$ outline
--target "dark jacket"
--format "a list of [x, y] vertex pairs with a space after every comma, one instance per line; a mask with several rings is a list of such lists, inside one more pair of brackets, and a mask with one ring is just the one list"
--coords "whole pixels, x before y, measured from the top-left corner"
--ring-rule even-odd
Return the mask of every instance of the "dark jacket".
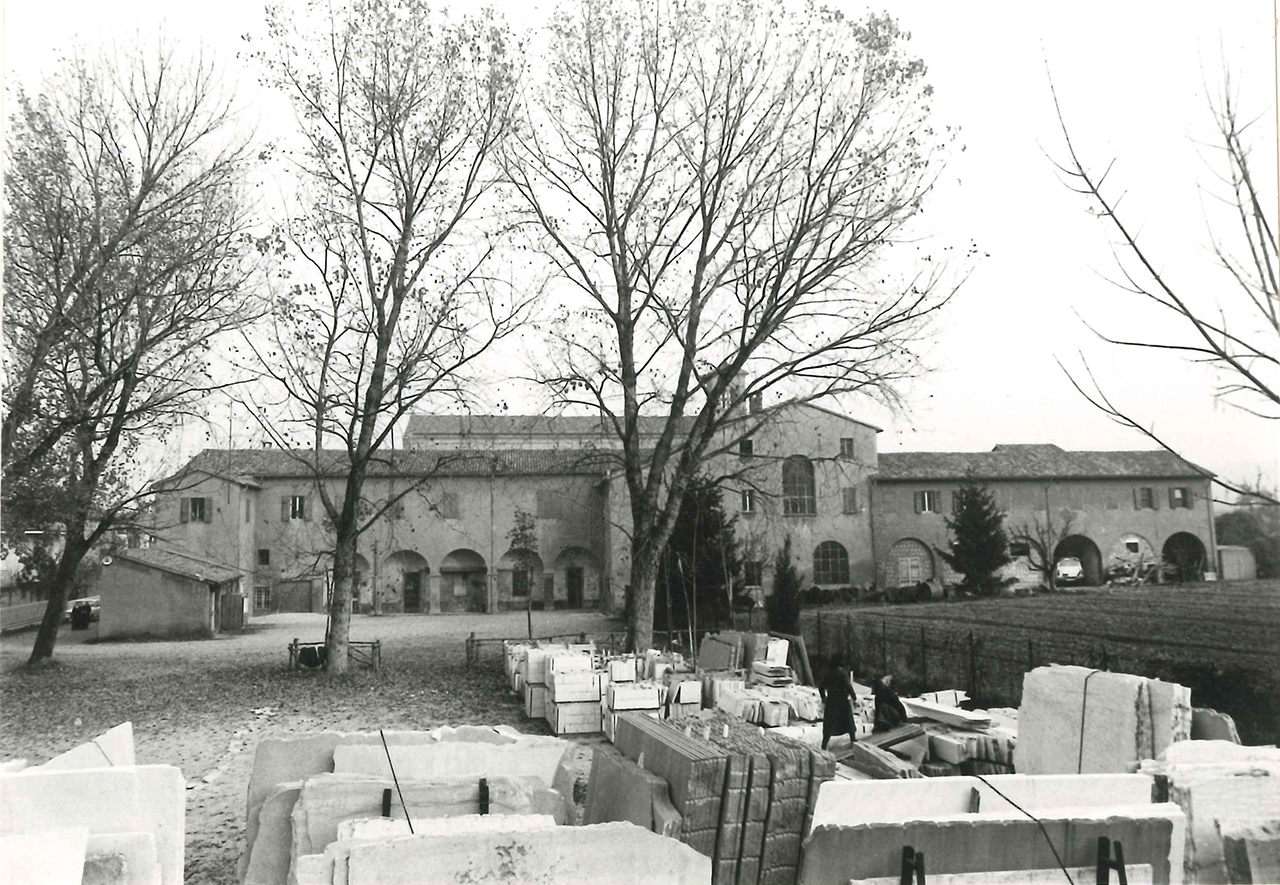
[[833, 667], [829, 667], [819, 687], [824, 704], [823, 732], [825, 736], [853, 733], [853, 716], [851, 700], [854, 696], [854, 691], [847, 672]]
[[907, 719], [907, 713], [898, 696], [879, 679], [873, 685], [875, 702], [874, 725], [874, 731], [879, 732], [890, 730], [905, 723]]

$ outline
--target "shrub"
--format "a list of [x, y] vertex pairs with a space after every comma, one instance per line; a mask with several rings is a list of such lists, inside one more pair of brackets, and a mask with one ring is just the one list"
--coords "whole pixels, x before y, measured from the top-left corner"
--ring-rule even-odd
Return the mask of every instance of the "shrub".
[[798, 633], [801, 607], [801, 580], [792, 560], [791, 551], [791, 540], [788, 536], [781, 551], [779, 551], [775, 559], [773, 591], [766, 601], [766, 609], [771, 630], [779, 632], [794, 634]]

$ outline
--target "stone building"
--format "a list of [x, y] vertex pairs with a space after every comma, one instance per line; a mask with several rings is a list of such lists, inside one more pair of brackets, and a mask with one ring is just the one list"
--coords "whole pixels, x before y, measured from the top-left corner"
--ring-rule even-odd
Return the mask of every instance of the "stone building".
[[[616, 456], [606, 451], [491, 449], [482, 452], [392, 450], [372, 465], [365, 487], [365, 509], [380, 508], [412, 486], [358, 541], [356, 609], [413, 612], [488, 611], [525, 606], [529, 594], [547, 606], [596, 606], [607, 592], [605, 521], [608, 471], [616, 465]], [[310, 452], [263, 450], [205, 450], [164, 483], [155, 508], [157, 542], [235, 566], [249, 576], [254, 612], [323, 611], [330, 582], [332, 542]], [[514, 549], [509, 541], [518, 508], [535, 515], [537, 550]], [[338, 497], [345, 452], [324, 451], [319, 471], [331, 494]]]
[[[720, 435], [706, 469], [722, 486], [727, 513], [736, 514], [747, 588], [760, 595], [771, 585], [773, 556], [790, 536], [794, 562], [805, 586], [838, 587], [916, 583], [937, 576], [950, 581], [933, 551], [948, 541], [943, 515], [967, 470], [993, 488], [1011, 526], [1050, 514], [1073, 525], [1056, 554], [1080, 557], [1090, 584], [1100, 582], [1109, 564], [1174, 559], [1190, 570], [1210, 568], [1216, 554], [1207, 479], [1190, 464], [1164, 452], [1066, 452], [1053, 445], [998, 446], [990, 453], [914, 453], [877, 455], [877, 427], [809, 403], [762, 410], [757, 403]], [[356, 610], [409, 612], [492, 611], [526, 606], [621, 609], [630, 574], [630, 507], [615, 435], [599, 419], [579, 417], [414, 415], [405, 430], [405, 447], [390, 450], [372, 466], [365, 490], [365, 510], [380, 508], [412, 486], [359, 540]], [[155, 513], [158, 543], [231, 566], [244, 573], [254, 612], [324, 610], [330, 583], [332, 539], [318, 495], [317, 474], [337, 497], [346, 453], [323, 451], [317, 472], [312, 453], [263, 449], [202, 452], [160, 487]], [[534, 517], [534, 549], [514, 547], [511, 538], [520, 510]], [[646, 419], [640, 427], [646, 442], [657, 439], [662, 419]], [[1038, 582], [1022, 558], [1011, 570], [1025, 583]]]
[[[967, 474], [994, 491], [997, 505], [1006, 513], [1006, 529], [1052, 520], [1062, 538], [1054, 553], [1055, 560], [1069, 555], [1081, 560], [1085, 584], [1101, 584], [1110, 568], [1142, 566], [1162, 559], [1176, 565], [1189, 579], [1214, 570], [1216, 551], [1210, 482], [1204, 471], [1166, 451], [1065, 451], [1053, 444], [1032, 445], [998, 445], [989, 453], [897, 453], [880, 455], [871, 506], [878, 582], [881, 586], [902, 586], [939, 577], [947, 584], [957, 580], [934, 551], [949, 543], [944, 518], [951, 512], [955, 495]], [[1025, 550], [1014, 548], [1015, 561], [1008, 571], [1022, 584], [1039, 584], [1042, 578], [1029, 569]]]

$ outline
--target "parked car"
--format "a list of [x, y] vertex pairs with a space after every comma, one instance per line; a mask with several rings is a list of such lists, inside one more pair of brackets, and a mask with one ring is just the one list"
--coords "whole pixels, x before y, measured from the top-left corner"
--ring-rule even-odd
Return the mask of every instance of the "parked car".
[[1064, 557], [1056, 562], [1055, 571], [1056, 581], [1061, 584], [1080, 583], [1084, 578], [1084, 572], [1082, 564], [1077, 557]]
[[100, 618], [100, 596], [88, 597], [68, 601], [64, 611], [63, 622], [68, 624], [71, 620], [72, 612], [77, 605], [84, 604], [89, 604], [91, 611], [91, 621], [98, 621]]

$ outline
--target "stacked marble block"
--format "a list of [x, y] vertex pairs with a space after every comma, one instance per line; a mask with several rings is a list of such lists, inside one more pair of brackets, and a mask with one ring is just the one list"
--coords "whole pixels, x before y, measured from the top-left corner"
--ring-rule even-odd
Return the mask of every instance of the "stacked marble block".
[[600, 815], [601, 796], [617, 794], [611, 783], [626, 771], [631, 782], [648, 783], [632, 820], [644, 820], [646, 806], [654, 829], [673, 834], [677, 826], [680, 840], [712, 860], [712, 881], [720, 885], [791, 885], [798, 873], [801, 843], [817, 794], [817, 786], [834, 775], [835, 758], [817, 749], [767, 733], [721, 711], [705, 710], [695, 715], [660, 721], [633, 711], [619, 714], [614, 744], [626, 762], [608, 764], [601, 754], [589, 786], [587, 819]]
[[1130, 882], [1183, 883], [1183, 849], [1187, 818], [1176, 804], [1154, 802], [1154, 779], [1140, 774], [1026, 776], [1007, 775], [889, 780], [838, 780], [822, 785], [804, 850], [799, 882], [805, 885], [847, 885], [851, 882], [897, 882], [904, 845], [924, 854], [929, 883], [951, 875], [958, 882], [994, 882], [1063, 881], [1059, 867], [1095, 869], [1099, 835], [1122, 844]]
[[1190, 739], [1192, 720], [1191, 693], [1185, 686], [1129, 674], [1105, 672], [1077, 666], [1052, 665], [1033, 669], [1024, 676], [1022, 699], [1018, 716], [1018, 774], [1079, 774], [1123, 772], [1143, 759], [1157, 759], [1172, 743]]
[[258, 745], [247, 797], [246, 847], [239, 870], [244, 885], [391, 885], [434, 881], [484, 882], [550, 880], [569, 874], [616, 885], [655, 881], [695, 885], [709, 880], [709, 865], [679, 843], [627, 823], [604, 828], [562, 826], [573, 819], [570, 743], [556, 738], [523, 735], [511, 728], [465, 726], [426, 732], [389, 732], [384, 735], [324, 733], [264, 741]]
[[1221, 740], [1191, 740], [1173, 744], [1164, 751], [1159, 760], [1144, 760], [1138, 770], [1156, 778], [1170, 800], [1183, 809], [1188, 821], [1184, 852], [1184, 881], [1191, 883], [1280, 883], [1280, 750], [1275, 747], [1251, 747]]
[[137, 765], [131, 723], [125, 723], [43, 764], [29, 768], [20, 760], [6, 763], [0, 775], [0, 879], [25, 885], [80, 885], [182, 885], [184, 863], [186, 782], [178, 768], [165, 765]]
[[598, 707], [602, 686], [594, 645], [590, 643], [573, 645], [507, 643], [504, 650], [508, 678], [514, 690], [523, 695], [526, 717], [535, 719], [544, 718], [555, 734], [579, 734], [600, 732], [601, 725]]

